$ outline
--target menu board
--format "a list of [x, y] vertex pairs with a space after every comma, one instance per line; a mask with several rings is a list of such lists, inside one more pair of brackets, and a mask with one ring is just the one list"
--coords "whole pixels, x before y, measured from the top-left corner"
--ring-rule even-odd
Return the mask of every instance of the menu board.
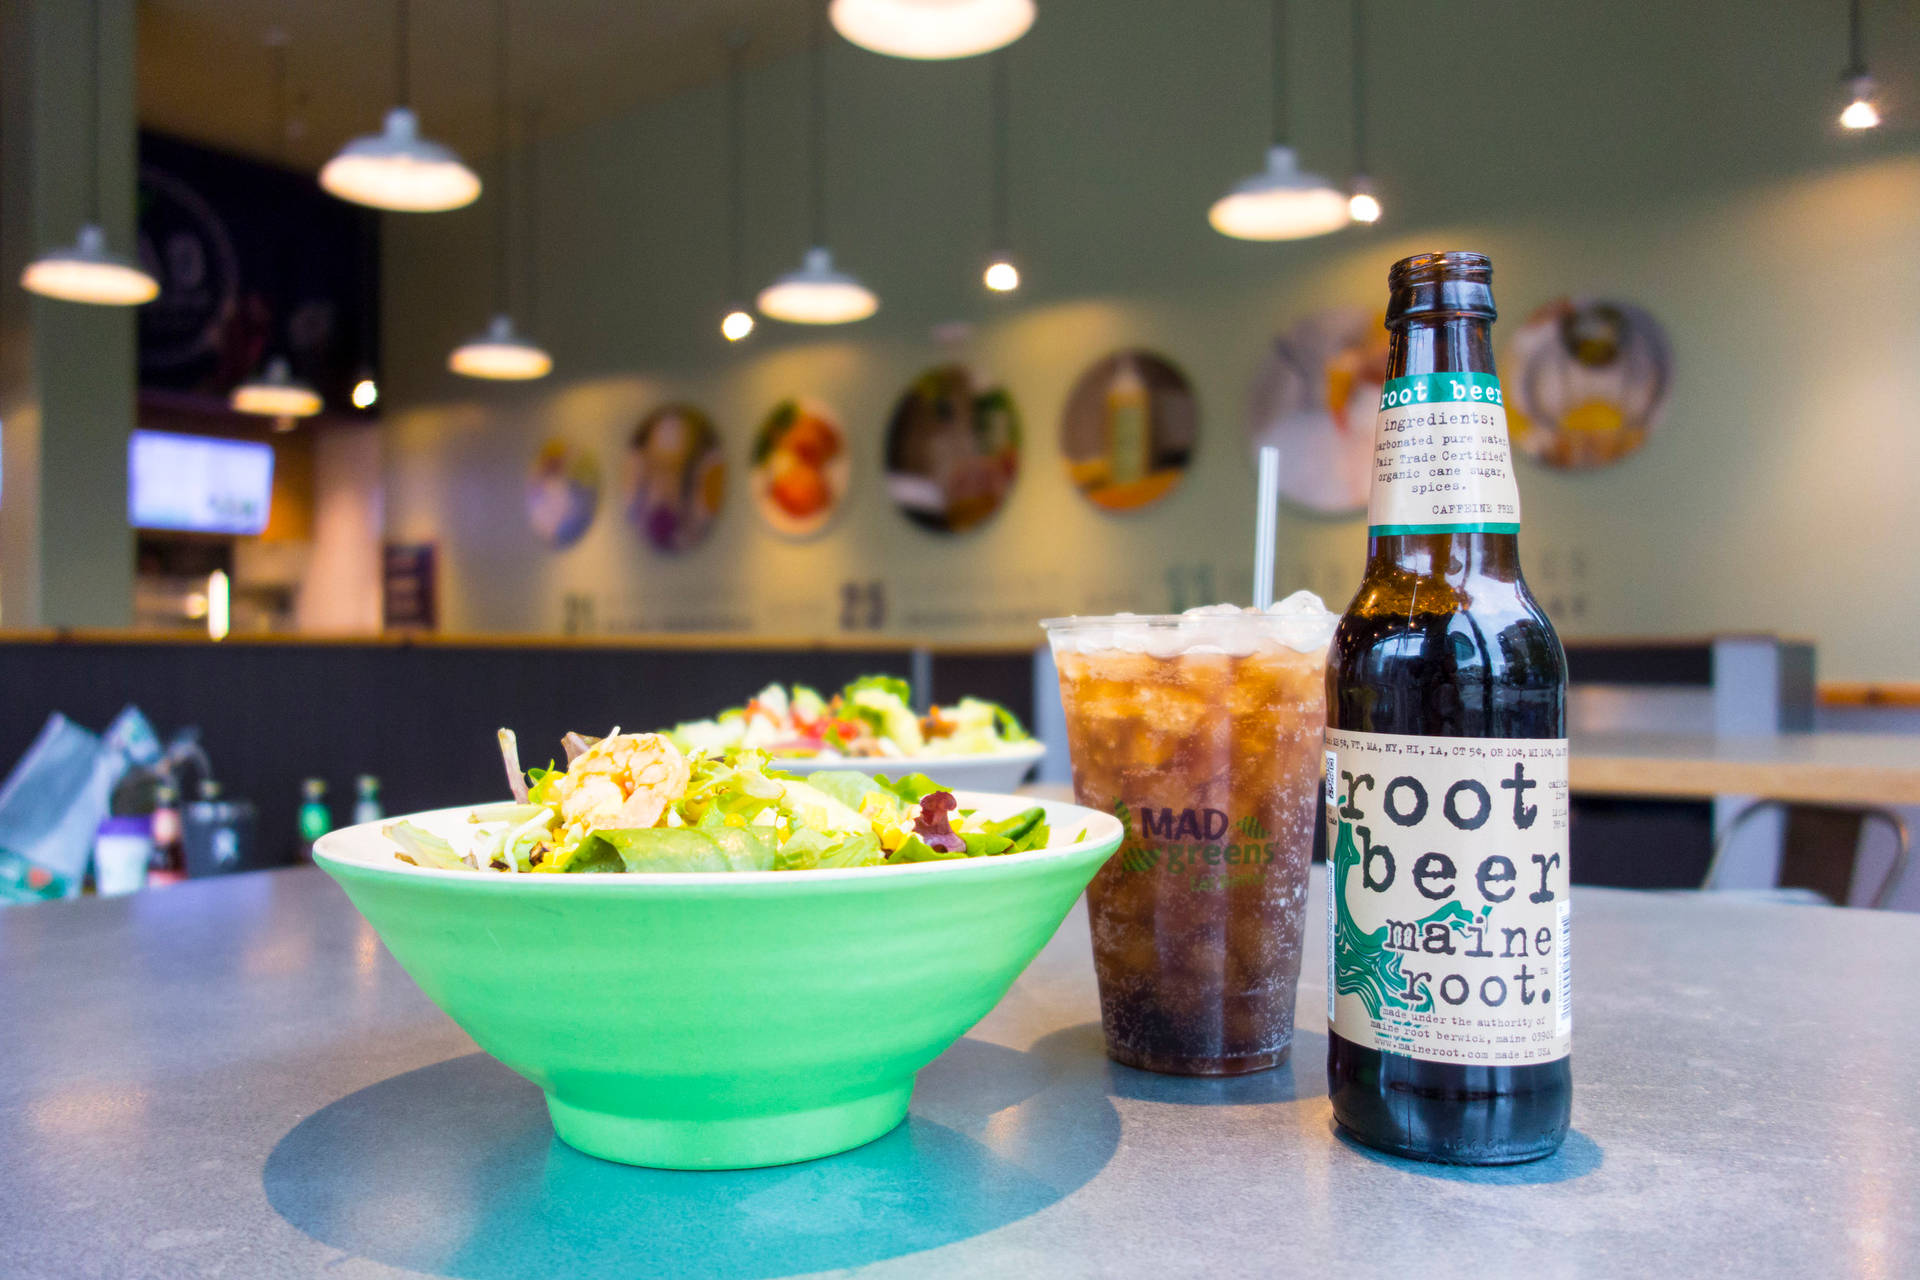
[[274, 458], [272, 447], [262, 443], [134, 430], [129, 443], [129, 521], [134, 527], [246, 535], [260, 534], [269, 517]]
[[383, 625], [388, 630], [436, 630], [438, 625], [437, 548], [433, 543], [409, 544], [389, 542], [383, 546]]

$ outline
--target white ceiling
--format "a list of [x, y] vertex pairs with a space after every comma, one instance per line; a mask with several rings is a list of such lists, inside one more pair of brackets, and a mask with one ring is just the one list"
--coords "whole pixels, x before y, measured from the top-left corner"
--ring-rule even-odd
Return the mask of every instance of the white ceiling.
[[[138, 0], [138, 104], [142, 126], [301, 168], [316, 169], [349, 137], [375, 131], [395, 96], [395, 0]], [[724, 75], [730, 32], [748, 36], [747, 65], [770, 61], [805, 45], [814, 0], [510, 0], [516, 101], [539, 103], [542, 132], [566, 129], [680, 92]], [[469, 156], [495, 149], [495, 0], [410, 0], [412, 98], [426, 134]], [[276, 27], [289, 34], [289, 138], [276, 148], [273, 123], [274, 73], [266, 35]]]

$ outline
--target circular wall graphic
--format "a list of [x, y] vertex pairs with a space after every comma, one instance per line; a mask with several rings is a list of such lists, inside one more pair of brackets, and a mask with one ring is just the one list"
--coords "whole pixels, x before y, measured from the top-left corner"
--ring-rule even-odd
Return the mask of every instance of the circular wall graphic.
[[795, 397], [783, 400], [770, 411], [755, 435], [750, 486], [756, 508], [774, 530], [788, 537], [806, 537], [823, 530], [843, 501], [850, 482], [851, 468], [845, 433], [831, 410], [813, 400]]
[[1109, 354], [1088, 367], [1076, 381], [1063, 412], [1059, 433], [1071, 480], [1083, 495], [1105, 510], [1134, 510], [1160, 500], [1178, 484], [1188, 467], [1197, 441], [1197, 409], [1189, 381], [1179, 368], [1161, 356], [1143, 350], [1129, 349]]
[[601, 469], [594, 453], [554, 437], [545, 442], [536, 456], [526, 491], [526, 514], [531, 529], [549, 546], [558, 550], [572, 545], [580, 539], [592, 523], [597, 510], [601, 486]]
[[981, 525], [1001, 507], [1017, 476], [1022, 430], [1017, 409], [1005, 388], [989, 385], [962, 364], [948, 364], [924, 370], [901, 395], [890, 418], [886, 441], [886, 482], [889, 496], [907, 517], [923, 527], [940, 532], [963, 532]]
[[719, 432], [705, 412], [689, 403], [671, 403], [652, 410], [639, 422], [629, 441], [627, 464], [627, 519], [658, 550], [678, 553], [696, 545], [708, 535], [724, 501], [727, 468]]
[[1366, 509], [1371, 482], [1374, 423], [1385, 379], [1388, 338], [1381, 315], [1357, 308], [1328, 310], [1308, 315], [1275, 340], [1252, 389], [1248, 426], [1252, 447], [1271, 445], [1281, 450], [1280, 492], [1289, 501], [1327, 515], [1343, 515]]
[[1586, 469], [1616, 463], [1639, 448], [1658, 422], [1667, 400], [1672, 375], [1670, 347], [1664, 330], [1647, 310], [1627, 303], [1589, 298], [1560, 298], [1538, 309], [1515, 333], [1501, 363], [1511, 438], [1516, 449], [1550, 466]]

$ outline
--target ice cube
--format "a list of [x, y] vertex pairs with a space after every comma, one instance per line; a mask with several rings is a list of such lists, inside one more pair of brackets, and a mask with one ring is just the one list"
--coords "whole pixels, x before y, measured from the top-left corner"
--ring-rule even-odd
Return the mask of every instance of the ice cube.
[[1311, 591], [1300, 590], [1271, 605], [1267, 613], [1274, 620], [1267, 633], [1271, 639], [1298, 652], [1307, 653], [1327, 649], [1339, 618], [1327, 610], [1323, 601]]
[[1188, 641], [1183, 628], [1169, 627], [1155, 627], [1149, 633], [1146, 651], [1153, 656], [1161, 658], [1172, 658], [1188, 650]]
[[1328, 612], [1322, 599], [1314, 592], [1305, 589], [1294, 592], [1269, 606], [1267, 613], [1274, 615], [1315, 614], [1324, 614]]

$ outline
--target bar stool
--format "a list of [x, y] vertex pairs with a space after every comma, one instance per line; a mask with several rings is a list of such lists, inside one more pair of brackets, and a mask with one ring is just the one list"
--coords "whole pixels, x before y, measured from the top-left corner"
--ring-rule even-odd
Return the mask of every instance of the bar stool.
[[[1760, 812], [1779, 811], [1786, 816], [1779, 887], [1790, 892], [1772, 895], [1787, 900], [1806, 900], [1802, 895], [1809, 893], [1830, 904], [1844, 906], [1859, 857], [1860, 837], [1867, 826], [1876, 822], [1889, 828], [1895, 840], [1895, 856], [1887, 873], [1868, 904], [1877, 910], [1889, 907], [1906, 878], [1911, 847], [1911, 831], [1901, 814], [1881, 806], [1824, 806], [1760, 799], [1740, 811], [1720, 833], [1700, 888], [1713, 891], [1729, 846], [1740, 829]], [[1843, 858], [1836, 855], [1839, 847], [1850, 850]]]

